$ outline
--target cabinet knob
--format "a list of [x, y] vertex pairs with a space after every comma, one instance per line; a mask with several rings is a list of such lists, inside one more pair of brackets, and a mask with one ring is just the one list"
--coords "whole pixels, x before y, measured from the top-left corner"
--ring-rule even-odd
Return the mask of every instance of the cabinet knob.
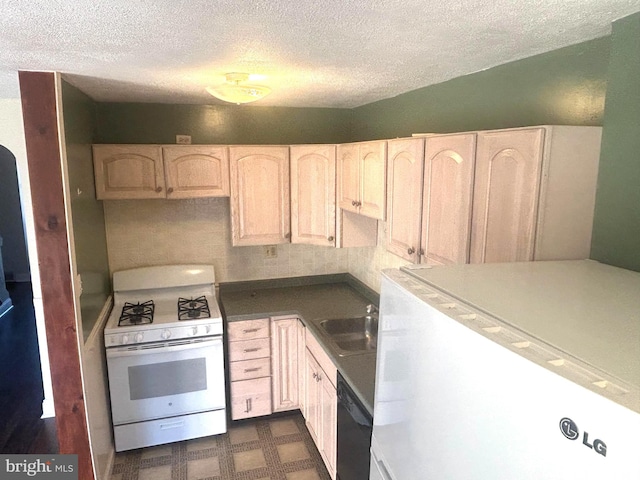
[[357, 203], [354, 199], [352, 202], [352, 206], [356, 206], [357, 204]]
[[334, 241], [334, 236], [330, 236], [326, 239], [330, 242]]
[[415, 252], [415, 248], [413, 247], [409, 247], [411, 248], [408, 248], [407, 252], [409, 255], [413, 255]]
[[169, 194], [173, 193], [174, 190], [173, 187], [169, 187], [167, 190], [168, 195]]
[[289, 232], [288, 232], [283, 236], [288, 239], [291, 237], [291, 233]]
[[356, 206], [359, 207], [363, 204], [362, 203], [361, 201], [356, 201]]
[[159, 186], [154, 190], [158, 193], [160, 193], [162, 191], [162, 187], [160, 186]]

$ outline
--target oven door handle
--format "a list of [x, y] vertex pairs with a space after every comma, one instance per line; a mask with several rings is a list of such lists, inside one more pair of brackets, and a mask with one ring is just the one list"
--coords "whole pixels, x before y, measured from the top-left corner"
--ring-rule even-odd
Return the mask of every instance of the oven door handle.
[[168, 353], [180, 351], [199, 349], [217, 345], [222, 346], [222, 337], [215, 337], [210, 339], [191, 343], [182, 343], [171, 345], [167, 345], [167, 343], [159, 344], [153, 347], [145, 346], [134, 348], [115, 348], [106, 350], [106, 358], [131, 357], [140, 356], [148, 354], [159, 353]]

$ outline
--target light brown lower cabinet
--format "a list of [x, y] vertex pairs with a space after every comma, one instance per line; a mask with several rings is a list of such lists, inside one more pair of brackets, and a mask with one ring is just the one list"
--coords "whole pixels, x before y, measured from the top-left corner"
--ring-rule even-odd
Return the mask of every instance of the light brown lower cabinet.
[[337, 395], [336, 391], [337, 369], [324, 350], [313, 336], [307, 330], [306, 334], [305, 367], [305, 407], [303, 411], [309, 431], [320, 453], [332, 479], [336, 479], [337, 451]]
[[298, 319], [294, 317], [276, 318], [271, 318], [271, 334], [272, 376], [273, 411], [276, 412], [297, 409], [299, 405], [298, 370]]
[[311, 435], [317, 447], [332, 478], [336, 478], [337, 434], [337, 395], [335, 386], [330, 381], [328, 376], [307, 348], [305, 361], [306, 381], [306, 422]]
[[271, 353], [270, 340], [270, 318], [242, 321], [230, 323], [228, 327], [230, 371], [231, 413], [231, 418], [235, 420], [271, 414], [273, 410], [272, 405]]
[[271, 414], [280, 411], [300, 409], [306, 420], [306, 424], [332, 479], [336, 479], [337, 441], [337, 395], [336, 390], [337, 368], [322, 346], [297, 317], [284, 316], [232, 322], [228, 324], [230, 385], [231, 397], [231, 419], [236, 420]]

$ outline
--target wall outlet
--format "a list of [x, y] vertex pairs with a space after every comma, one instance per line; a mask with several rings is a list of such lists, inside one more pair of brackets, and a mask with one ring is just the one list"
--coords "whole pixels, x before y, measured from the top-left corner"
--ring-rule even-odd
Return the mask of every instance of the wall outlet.
[[189, 135], [176, 135], [176, 144], [189, 145], [191, 144], [191, 136]]
[[265, 257], [268, 258], [273, 258], [277, 257], [277, 246], [275, 245], [270, 245], [265, 247]]

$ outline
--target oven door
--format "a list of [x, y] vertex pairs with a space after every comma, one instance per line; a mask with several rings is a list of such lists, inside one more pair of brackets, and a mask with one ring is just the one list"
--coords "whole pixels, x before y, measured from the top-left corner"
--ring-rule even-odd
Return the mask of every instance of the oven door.
[[194, 340], [176, 341], [125, 347], [110, 348], [106, 351], [113, 423], [117, 425], [225, 408], [225, 387], [222, 336]]

